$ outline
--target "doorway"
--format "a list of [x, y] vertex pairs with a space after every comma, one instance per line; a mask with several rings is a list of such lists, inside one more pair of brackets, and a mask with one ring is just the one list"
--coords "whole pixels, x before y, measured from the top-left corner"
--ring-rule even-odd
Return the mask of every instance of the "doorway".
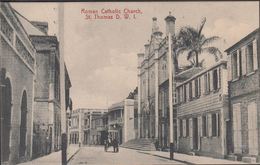
[[194, 150], [198, 150], [198, 119], [197, 118], [193, 118], [193, 148]]
[[[11, 116], [12, 100], [12, 92], [11, 83], [8, 77], [6, 79], [2, 69], [1, 78], [0, 82], [1, 81], [2, 81], [0, 84], [1, 85], [0, 89], [0, 99], [1, 107], [0, 105], [1, 111], [1, 152], [1, 162], [4, 162], [9, 160], [10, 149], [9, 145], [10, 141], [11, 120]], [[4, 76], [4, 79], [2, 79], [3, 78]]]

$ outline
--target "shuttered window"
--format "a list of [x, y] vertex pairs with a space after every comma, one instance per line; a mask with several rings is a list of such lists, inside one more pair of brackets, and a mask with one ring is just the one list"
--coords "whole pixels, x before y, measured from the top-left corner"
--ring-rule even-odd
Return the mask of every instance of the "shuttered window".
[[220, 134], [220, 126], [219, 113], [215, 113], [213, 114], [212, 115], [212, 136], [219, 136]]
[[232, 62], [231, 60], [232, 68], [232, 79], [238, 78], [237, 77], [238, 73], [237, 68], [238, 64], [237, 66], [237, 58], [238, 60], [237, 56], [237, 52], [236, 52], [234, 53], [233, 53], [231, 58]]
[[214, 71], [213, 69], [213, 90], [217, 90], [218, 88], [218, 80], [219, 76], [218, 78], [218, 72], [216, 68]]
[[186, 94], [186, 85], [183, 85], [183, 102], [186, 102], [187, 99]]
[[183, 124], [181, 118], [179, 121], [179, 127], [180, 133], [180, 137], [183, 137]]
[[207, 116], [205, 115], [206, 116], [202, 116], [202, 136], [205, 137], [207, 136], [207, 131], [208, 133], [207, 128]]
[[189, 119], [186, 119], [186, 137], [189, 137]]
[[247, 73], [249, 73], [253, 72], [254, 67], [253, 58], [253, 44], [252, 43], [248, 45], [246, 49], [247, 49], [246, 53], [247, 59]]
[[189, 85], [189, 99], [192, 100], [192, 96], [193, 96], [192, 92], [193, 92], [192, 86], [192, 82], [190, 82]]
[[184, 119], [182, 120], [183, 124], [183, 137], [186, 137], [186, 120]]
[[254, 66], [254, 70], [257, 70], [258, 69], [258, 65], [257, 54], [257, 42], [259, 41], [255, 40], [253, 42], [253, 56]]

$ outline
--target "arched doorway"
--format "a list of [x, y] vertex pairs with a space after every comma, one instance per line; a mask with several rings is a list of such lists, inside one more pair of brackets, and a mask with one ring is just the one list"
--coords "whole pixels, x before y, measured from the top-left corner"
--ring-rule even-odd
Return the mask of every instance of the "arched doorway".
[[26, 136], [27, 126], [26, 128], [27, 120], [27, 96], [26, 91], [24, 91], [22, 96], [21, 107], [21, 115], [20, 132], [20, 138], [19, 155], [20, 157], [25, 156], [26, 146]]
[[12, 97], [12, 92], [11, 83], [9, 79], [10, 78], [5, 78], [5, 70], [2, 69], [0, 75], [1, 76], [0, 83], [0, 99], [1, 117], [1, 137], [2, 135], [1, 142], [1, 162], [4, 162], [9, 160], [10, 149], [9, 145], [10, 139], [11, 121], [11, 113], [12, 101], [11, 103]]

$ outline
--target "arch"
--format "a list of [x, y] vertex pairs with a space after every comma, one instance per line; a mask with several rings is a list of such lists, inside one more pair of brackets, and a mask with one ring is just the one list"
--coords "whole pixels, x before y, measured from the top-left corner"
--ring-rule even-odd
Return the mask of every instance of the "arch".
[[21, 108], [21, 118], [20, 122], [21, 120], [20, 127], [20, 140], [19, 151], [19, 155], [20, 157], [25, 156], [26, 146], [26, 141], [27, 125], [27, 95], [26, 90], [24, 90], [22, 95]]
[[4, 69], [2, 69], [0, 75], [1, 73], [0, 86], [1, 90], [0, 91], [0, 98], [1, 118], [1, 142], [1, 151], [5, 151], [3, 152], [1, 152], [1, 162], [4, 162], [9, 160], [10, 148], [10, 139], [11, 125], [11, 121], [12, 101], [12, 89], [11, 82], [9, 78], [6, 78], [6, 73]]

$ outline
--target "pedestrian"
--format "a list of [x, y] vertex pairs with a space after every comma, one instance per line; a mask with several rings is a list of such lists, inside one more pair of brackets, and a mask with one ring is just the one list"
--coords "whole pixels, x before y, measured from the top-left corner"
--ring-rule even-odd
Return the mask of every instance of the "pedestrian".
[[113, 141], [113, 144], [114, 152], [119, 152], [119, 143], [116, 137]]
[[107, 152], [108, 142], [106, 138], [104, 141], [104, 148], [105, 152]]

